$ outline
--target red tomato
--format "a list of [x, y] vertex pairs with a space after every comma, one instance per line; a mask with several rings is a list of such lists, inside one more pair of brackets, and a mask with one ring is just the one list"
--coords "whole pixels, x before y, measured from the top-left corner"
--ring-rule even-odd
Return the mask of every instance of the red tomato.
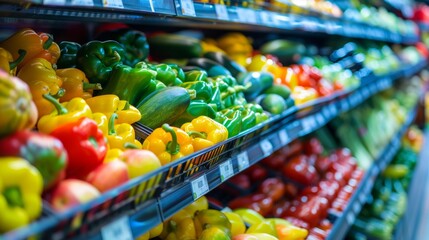
[[318, 227], [319, 228], [327, 232], [328, 232], [332, 229], [333, 225], [332, 224], [328, 219], [324, 219], [324, 221], [323, 219]]
[[269, 178], [265, 180], [264, 180], [258, 189], [259, 192], [264, 194], [272, 198], [274, 200], [272, 201], [277, 201], [281, 199], [284, 195], [286, 190], [285, 183], [284, 185], [283, 181], [278, 178]]
[[285, 192], [284, 196], [287, 198], [291, 199], [296, 197], [298, 193], [298, 189], [297, 186], [291, 183], [285, 183]]
[[251, 166], [242, 173], [246, 174], [249, 177], [252, 182], [259, 182], [263, 180], [267, 177], [268, 173], [266, 169], [265, 168], [261, 166], [256, 164]]
[[286, 164], [283, 168], [282, 171], [285, 176], [291, 179], [304, 185], [310, 185], [315, 183], [319, 180], [319, 176], [314, 166], [307, 164], [307, 160], [305, 155], [300, 155], [293, 158], [288, 162]]
[[239, 174], [230, 178], [228, 181], [229, 182], [239, 187], [244, 190], [245, 190], [249, 189], [251, 185], [250, 180], [248, 176], [243, 174]]
[[280, 168], [285, 164], [286, 160], [285, 156], [282, 155], [278, 153], [274, 153], [261, 161], [262, 164], [272, 169], [278, 169]]

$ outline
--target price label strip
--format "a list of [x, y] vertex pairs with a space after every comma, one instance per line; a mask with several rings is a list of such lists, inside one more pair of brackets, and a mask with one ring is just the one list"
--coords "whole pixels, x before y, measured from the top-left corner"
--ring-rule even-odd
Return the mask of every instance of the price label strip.
[[216, 4], [214, 5], [216, 13], [218, 19], [223, 20], [229, 20], [229, 17], [227, 7], [224, 5]]
[[273, 152], [273, 147], [270, 141], [266, 139], [260, 142], [260, 146], [263, 153], [265, 157], [271, 155]]
[[44, 0], [43, 3], [45, 5], [64, 5], [66, 4], [66, 0]]
[[187, 16], [191, 16], [195, 17], [196, 15], [194, 4], [192, 0], [181, 0], [181, 10], [183, 15]]
[[120, 8], [124, 8], [122, 0], [103, 0], [103, 6], [105, 7]]
[[281, 145], [284, 146], [289, 143], [289, 137], [287, 133], [286, 129], [283, 129], [279, 131], [279, 137]]
[[249, 160], [248, 155], [246, 151], [243, 152], [237, 155], [237, 160], [239, 171], [242, 171], [248, 167], [249, 167]]
[[195, 200], [206, 194], [209, 190], [209, 188], [207, 180], [206, 175], [204, 174], [191, 182], [192, 191], [194, 200]]
[[134, 239], [132, 235], [129, 223], [129, 220], [127, 216], [124, 216], [109, 224], [103, 227], [101, 230], [102, 239], [105, 240], [115, 239], [116, 240], [132, 240]]
[[247, 9], [238, 7], [237, 10], [237, 15], [240, 22], [248, 23], [252, 23], [256, 24], [257, 23], [255, 11], [251, 9]]
[[219, 165], [220, 176], [221, 178], [221, 182], [223, 182], [229, 178], [234, 175], [233, 165], [232, 164], [231, 160], [227, 160], [227, 161]]
[[94, 6], [94, 4], [92, 0], [72, 0], [71, 3], [71, 5], [78, 6]]
[[264, 11], [260, 11], [260, 15], [262, 23], [265, 25], [270, 25], [274, 24], [272, 17], [272, 14], [268, 12]]

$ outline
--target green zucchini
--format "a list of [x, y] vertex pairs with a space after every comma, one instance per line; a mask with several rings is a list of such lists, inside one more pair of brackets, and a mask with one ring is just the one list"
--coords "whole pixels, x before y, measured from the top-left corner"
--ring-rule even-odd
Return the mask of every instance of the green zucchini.
[[162, 126], [162, 124], [166, 123], [171, 124], [186, 111], [190, 103], [191, 98], [187, 90], [181, 87], [166, 87], [149, 95], [140, 102], [137, 107], [140, 112], [142, 116], [139, 122], [144, 125], [152, 129]]
[[179, 35], [175, 34], [161, 34], [148, 38], [150, 49], [150, 55], [156, 59], [165, 59], [170, 58], [174, 59], [193, 58], [202, 56], [203, 51], [200, 40], [186, 36]]
[[228, 70], [232, 75], [232, 76], [236, 77], [241, 73], [246, 72], [246, 69], [242, 66], [236, 62], [232, 60], [226, 55], [220, 52], [208, 52], [204, 54], [204, 57], [214, 61], [220, 64]]

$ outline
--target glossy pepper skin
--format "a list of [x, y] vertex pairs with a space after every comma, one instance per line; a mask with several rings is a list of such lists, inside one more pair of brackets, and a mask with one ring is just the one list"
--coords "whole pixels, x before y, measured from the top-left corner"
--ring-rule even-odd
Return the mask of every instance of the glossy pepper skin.
[[64, 94], [64, 90], [60, 88], [63, 82], [61, 78], [57, 76], [55, 71], [52, 67], [52, 64], [46, 60], [41, 58], [36, 58], [31, 60], [18, 71], [17, 77], [21, 79], [29, 85], [33, 99], [38, 111], [38, 116], [39, 118], [50, 113], [54, 110], [54, 106], [50, 102], [43, 98], [43, 94], [49, 94], [53, 96], [60, 97]]
[[109, 119], [114, 112], [118, 115], [118, 119], [115, 120], [115, 124], [124, 123], [132, 124], [140, 120], [141, 114], [138, 109], [131, 105], [125, 100], [120, 100], [118, 96], [111, 94], [106, 95], [102, 95], [86, 99], [86, 102], [94, 114], [95, 113], [103, 113]]
[[66, 41], [63, 41], [59, 43], [60, 51], [60, 56], [57, 62], [57, 67], [61, 69], [62, 68], [75, 68], [76, 66], [76, 59], [78, 50], [81, 48], [81, 45], [78, 43]]
[[0, 47], [0, 69], [1, 69], [7, 72], [11, 75], [15, 76], [18, 64], [21, 63], [24, 58], [26, 54], [26, 51], [21, 49], [18, 51], [19, 55], [19, 56], [15, 61], [13, 58], [12, 54], [8, 51], [5, 49]]
[[62, 88], [65, 90], [65, 94], [58, 100], [61, 102], [66, 102], [72, 99], [77, 97], [85, 99], [92, 97], [93, 90], [101, 90], [101, 85], [97, 83], [95, 84], [90, 84], [84, 73], [80, 70], [76, 68], [66, 68], [64, 69], [60, 69], [56, 70], [57, 76], [63, 80]]
[[187, 122], [189, 122], [196, 118], [200, 116], [206, 116], [212, 119], [215, 119], [216, 115], [216, 109], [217, 109], [216, 105], [207, 103], [205, 101], [201, 100], [191, 100], [190, 104], [184, 113], [175, 121], [173, 125], [177, 126], [181, 126], [183, 124]]
[[64, 172], [67, 162], [67, 153], [62, 143], [57, 139], [51, 136], [41, 133], [26, 130], [22, 131], [19, 131], [0, 140], [0, 156], [13, 156], [20, 157], [28, 161], [39, 170], [43, 178], [44, 184], [44, 189], [48, 189], [64, 177]]
[[268, 114], [264, 112], [263, 108], [258, 104], [253, 103], [249, 103], [243, 106], [247, 109], [249, 109], [255, 113], [256, 121], [256, 125], [268, 120], [269, 116]]
[[105, 87], [101, 92], [101, 94], [115, 94], [122, 100], [128, 101], [132, 105], [136, 105], [141, 101], [141, 97], [149, 86], [150, 81], [155, 79], [157, 73], [152, 70], [141, 68], [133, 68], [122, 64], [118, 64], [114, 66], [109, 79]]
[[208, 82], [208, 76], [206, 71], [204, 70], [191, 70], [193, 71], [189, 71], [185, 72], [185, 78], [184, 82], [192, 82], [199, 81]]
[[256, 125], [256, 116], [255, 112], [250, 109], [251, 108], [246, 108], [241, 105], [237, 105], [237, 106], [232, 107], [229, 109], [235, 110], [239, 110], [241, 113], [241, 121], [242, 119], [241, 131], [244, 131], [251, 128]]
[[114, 149], [115, 148], [122, 150], [126, 150], [126, 143], [130, 143], [135, 145], [135, 147], [140, 148], [141, 148], [141, 143], [135, 139], [135, 133], [134, 129], [131, 125], [127, 123], [123, 123], [115, 125], [114, 122], [117, 117], [117, 113], [113, 113], [110, 118], [109, 121], [107, 139], [109, 147]]
[[43, 186], [43, 180], [41, 175], [38, 170], [22, 158], [16, 157], [4, 157], [0, 159], [0, 232], [3, 233], [27, 225], [32, 221], [36, 219], [40, 216], [42, 209], [42, 201], [41, 197]]
[[[231, 238], [231, 224], [227, 217], [226, 218], [225, 214], [220, 211], [212, 209], [204, 209], [206, 210], [197, 211], [194, 216], [194, 223], [197, 234], [197, 236], [201, 236], [204, 232], [205, 231], [213, 227], [217, 227], [221, 229], [227, 236]], [[210, 238], [205, 238], [208, 239]]]
[[24, 50], [26, 54], [22, 62], [18, 66], [18, 70], [25, 65], [30, 61], [35, 58], [42, 58], [46, 60], [52, 64], [56, 63], [60, 55], [60, 49], [58, 45], [53, 40], [52, 35], [45, 33], [37, 33], [33, 30], [28, 28], [21, 29], [23, 30], [18, 31], [2, 42], [0, 43], [0, 47], [4, 48], [9, 51], [12, 55], [14, 59], [18, 59], [20, 55], [20, 50]]
[[107, 151], [107, 144], [102, 132], [97, 126], [96, 122], [86, 117], [83, 117], [73, 122], [69, 122], [58, 127], [52, 131], [50, 135], [54, 136], [62, 142], [67, 151], [69, 158], [66, 170], [66, 178], [75, 178], [82, 179], [93, 170], [97, 167], [102, 164]]
[[162, 64], [152, 65], [148, 65], [149, 68], [157, 72], [156, 77], [156, 79], [162, 82], [167, 86], [180, 86], [185, 78], [185, 75], [182, 69], [177, 66], [178, 65], [161, 63]]
[[196, 95], [195, 100], [202, 100], [208, 103], [209, 102], [211, 101], [211, 98], [213, 94], [211, 85], [210, 84], [203, 81], [196, 81], [192, 82], [186, 82], [181, 84], [180, 86], [186, 89], [196, 90]]
[[173, 161], [185, 156], [192, 154], [194, 150], [191, 137], [188, 136], [188, 134], [179, 128], [174, 127], [170, 127], [168, 124], [164, 124], [161, 128], [156, 129], [147, 137], [143, 143], [142, 148], [154, 152], [159, 159], [162, 165], [165, 165]]
[[51, 114], [43, 116], [38, 122], [37, 125], [39, 131], [45, 133], [50, 133], [59, 126], [70, 122], [74, 122], [82, 117], [88, 117], [88, 118], [92, 117], [92, 111], [86, 103], [84, 99], [80, 98], [73, 98], [70, 102], [66, 102], [61, 104], [56, 99], [46, 93], [43, 97], [50, 101], [52, 105], [54, 105], [56, 109]]
[[242, 123], [241, 112], [240, 110], [236, 110], [226, 109], [217, 113], [215, 120], [220, 123], [227, 128], [228, 132], [228, 137], [230, 138], [237, 135], [241, 132], [241, 127]]
[[228, 130], [223, 125], [208, 117], [204, 116], [200, 116], [192, 120], [192, 122], [183, 124], [180, 128], [190, 135], [193, 139], [192, 143], [194, 151], [198, 151], [216, 144], [217, 143], [224, 141], [228, 138]]
[[1, 104], [0, 113], [1, 116], [0, 121], [0, 137], [3, 137], [17, 131], [34, 127], [37, 120], [37, 109], [32, 99], [28, 85], [24, 82], [16, 77], [11, 76], [6, 72], [0, 70], [0, 106]]
[[121, 44], [115, 41], [90, 41], [82, 46], [78, 51], [76, 59], [77, 63], [77, 67], [83, 71], [91, 83], [100, 83], [103, 87], [106, 85], [113, 68], [117, 63], [122, 63], [125, 55], [125, 51]]
[[124, 47], [125, 51], [125, 57], [123, 61], [126, 65], [130, 66], [134, 66], [137, 62], [144, 61], [148, 57], [149, 51], [149, 45], [146, 37], [144, 33], [140, 31], [128, 28], [120, 28], [122, 29], [117, 29], [109, 31], [103, 32], [96, 38], [103, 41], [106, 40], [114, 40], [120, 43]]

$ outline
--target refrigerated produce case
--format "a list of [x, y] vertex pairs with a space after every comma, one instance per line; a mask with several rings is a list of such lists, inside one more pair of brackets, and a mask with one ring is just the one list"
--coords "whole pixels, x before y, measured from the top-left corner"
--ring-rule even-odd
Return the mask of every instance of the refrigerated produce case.
[[[125, 184], [104, 193], [95, 199], [60, 213], [55, 211], [45, 204], [40, 218], [27, 226], [1, 235], [5, 239], [21, 239], [33, 236], [42, 239], [62, 239], [66, 238], [89, 239], [124, 239], [137, 238], [167, 219], [191, 203], [215, 189], [226, 180], [239, 173], [297, 139], [303, 137], [328, 124], [331, 120], [356, 108], [372, 96], [392, 87], [398, 81], [410, 78], [426, 67], [427, 61], [424, 57], [416, 61], [401, 64], [399, 69], [378, 74], [366, 74], [360, 80], [360, 85], [331, 94], [300, 105], [294, 106], [239, 134], [213, 146], [170, 163], [148, 174], [132, 179]], [[401, 22], [403, 28], [391, 29], [350, 18], [334, 16], [305, 9], [295, 12], [276, 12], [256, 7], [230, 6], [186, 0], [96, 1], [51, 1], [0, 1], [1, 28], [5, 31], [26, 26], [33, 26], [36, 30], [41, 22], [46, 27], [64, 31], [75, 23], [86, 22], [89, 29], [89, 40], [97, 24], [115, 22], [160, 29], [186, 29], [235, 30], [257, 34], [275, 33], [279, 36], [292, 36], [304, 39], [339, 39], [357, 39], [375, 41], [390, 44], [413, 45], [419, 41], [418, 26], [408, 21]], [[407, 119], [380, 152], [361, 180], [344, 210], [331, 215], [330, 219], [333, 225], [327, 239], [343, 239], [365, 203], [367, 195], [371, 192], [375, 179], [385, 168], [392, 159], [399, 148], [402, 137], [413, 121], [416, 111], [415, 106], [407, 115]], [[151, 129], [135, 123], [136, 135], [143, 140], [151, 133]], [[74, 34], [70, 33], [63, 33], [62, 37]]]

